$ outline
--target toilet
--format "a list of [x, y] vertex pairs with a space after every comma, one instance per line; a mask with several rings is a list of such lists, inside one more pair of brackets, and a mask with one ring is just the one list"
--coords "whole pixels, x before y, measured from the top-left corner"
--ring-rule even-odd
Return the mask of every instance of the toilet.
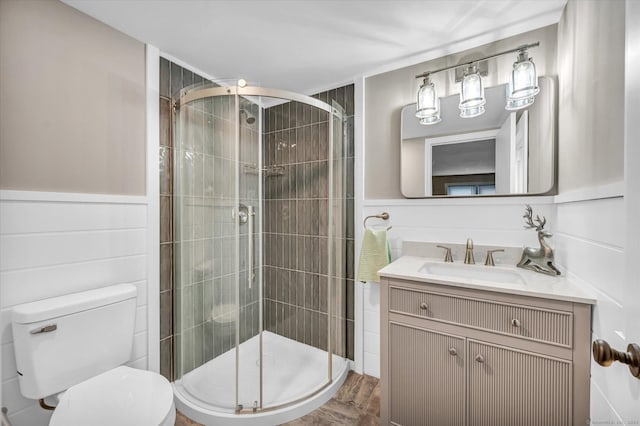
[[160, 374], [124, 366], [131, 356], [135, 323], [136, 301], [136, 286], [129, 284], [120, 284], [15, 306], [12, 312], [12, 324], [17, 368], [21, 393], [27, 398], [40, 400], [46, 397], [57, 397], [58, 401], [50, 421], [49, 426], [111, 426], [115, 425], [156, 426], [174, 425], [176, 415], [171, 384]]

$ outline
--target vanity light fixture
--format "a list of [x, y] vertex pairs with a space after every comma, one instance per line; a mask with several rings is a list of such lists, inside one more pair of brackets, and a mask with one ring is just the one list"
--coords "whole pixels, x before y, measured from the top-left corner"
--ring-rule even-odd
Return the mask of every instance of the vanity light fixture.
[[477, 70], [477, 66], [474, 64], [467, 68], [460, 86], [460, 101], [459, 105], [460, 113], [460, 117], [469, 118], [480, 116], [485, 112], [485, 108], [486, 100], [484, 96], [484, 89], [481, 77]]
[[528, 107], [535, 102], [535, 96], [519, 98], [511, 98], [511, 94], [513, 93], [513, 87], [511, 79], [506, 87], [506, 101], [505, 110], [513, 111]]
[[508, 101], [515, 101], [528, 99], [532, 98], [539, 93], [539, 88], [537, 84], [537, 77], [535, 65], [531, 59], [528, 56], [526, 49], [518, 51], [517, 61], [514, 63], [510, 78], [509, 85], [511, 92], [507, 95]]
[[534, 103], [535, 97], [540, 90], [537, 84], [537, 75], [535, 65], [525, 49], [518, 51], [517, 61], [513, 65], [513, 67], [507, 87], [507, 91], [506, 95], [507, 103], [505, 107], [506, 110], [516, 110], [524, 108]]
[[518, 110], [529, 106], [534, 103], [535, 97], [540, 90], [537, 84], [537, 75], [535, 65], [528, 55], [528, 49], [539, 46], [539, 42], [535, 42], [469, 62], [426, 72], [415, 77], [424, 79], [418, 91], [416, 116], [421, 124], [428, 125], [436, 124], [441, 121], [440, 112], [440, 103], [435, 86], [429, 77], [433, 74], [454, 69], [464, 69], [464, 74], [460, 87], [460, 117], [471, 118], [482, 115], [485, 111], [486, 100], [484, 96], [484, 89], [481, 75], [478, 71], [478, 64], [489, 59], [511, 53], [518, 52], [517, 58], [510, 75], [506, 90], [506, 110]]
[[440, 112], [440, 100], [435, 89], [435, 87], [427, 75], [424, 79], [422, 84], [418, 91], [417, 100], [416, 116], [420, 121], [421, 124], [428, 125], [435, 124], [441, 121]]

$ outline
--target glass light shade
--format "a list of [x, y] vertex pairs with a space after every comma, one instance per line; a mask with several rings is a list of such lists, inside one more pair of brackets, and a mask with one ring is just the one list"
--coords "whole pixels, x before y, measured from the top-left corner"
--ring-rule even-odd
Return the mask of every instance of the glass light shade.
[[417, 98], [416, 117], [421, 119], [422, 118], [439, 115], [440, 109], [440, 103], [434, 84], [427, 78], [425, 78], [418, 92]]
[[525, 52], [520, 52], [517, 61], [514, 63], [510, 78], [510, 84], [511, 90], [507, 97], [511, 100], [530, 98], [538, 94], [540, 90], [537, 84], [537, 75], [535, 65]]
[[461, 83], [460, 98], [459, 108], [461, 112], [460, 116], [467, 118], [474, 117], [483, 114], [485, 111], [484, 106], [486, 102], [484, 95], [484, 88], [482, 82], [481, 76], [476, 72], [474, 67], [472, 73], [465, 75]]
[[506, 87], [506, 102], [505, 109], [511, 111], [517, 110], [528, 107], [533, 104], [535, 100], [534, 96], [531, 97], [515, 99], [510, 97], [512, 91], [512, 85], [510, 80]]
[[419, 123], [423, 125], [431, 125], [436, 124], [442, 121], [439, 111], [439, 104], [440, 102], [438, 98], [437, 102], [438, 106], [438, 112], [439, 113], [428, 116], [422, 117], [419, 119]]
[[530, 97], [532, 98], [528, 98], [516, 100], [507, 100], [507, 102], [505, 108], [506, 110], [513, 111], [528, 107], [534, 103], [535, 99], [534, 97]]
[[460, 111], [460, 117], [465, 118], [471, 118], [479, 116], [485, 113], [485, 109], [484, 105], [480, 105], [478, 106], [467, 108], [461, 108]]
[[505, 107], [506, 110], [513, 111], [528, 107], [529, 106], [533, 104], [535, 100], [535, 97], [532, 97], [528, 98], [513, 100], [507, 100]]

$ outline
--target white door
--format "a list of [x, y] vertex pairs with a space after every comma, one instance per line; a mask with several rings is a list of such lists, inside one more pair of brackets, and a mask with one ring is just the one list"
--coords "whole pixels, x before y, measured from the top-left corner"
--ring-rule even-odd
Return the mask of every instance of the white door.
[[[633, 0], [627, 0], [626, 5], [625, 102], [625, 194], [626, 224], [625, 264], [626, 270], [625, 294], [623, 310], [625, 318], [623, 320], [624, 333], [627, 343], [640, 344], [640, 272], [638, 259], [640, 236], [640, 140], [637, 121], [640, 116], [640, 57], [640, 27], [637, 23], [640, 19], [640, 2]], [[622, 391], [613, 402], [614, 408], [627, 424], [640, 424], [640, 378], [634, 378], [629, 372], [619, 385]]]
[[[601, 323], [609, 323], [612, 329], [608, 330], [610, 343], [615, 350], [626, 351], [626, 345], [630, 343], [640, 344], [640, 219], [640, 138], [637, 121], [640, 116], [640, 44], [640, 26], [636, 25], [640, 18], [640, 2], [633, 0], [626, 0], [625, 118], [625, 190], [624, 205], [626, 220], [624, 257], [625, 263], [625, 280], [621, 296], [620, 309], [608, 311], [600, 309]], [[594, 364], [592, 368], [592, 421], [604, 424], [640, 424], [640, 379], [633, 377], [626, 366], [616, 364], [605, 368]], [[602, 401], [594, 392], [602, 392], [607, 404], [597, 402]], [[593, 377], [597, 377], [601, 388], [594, 387]]]

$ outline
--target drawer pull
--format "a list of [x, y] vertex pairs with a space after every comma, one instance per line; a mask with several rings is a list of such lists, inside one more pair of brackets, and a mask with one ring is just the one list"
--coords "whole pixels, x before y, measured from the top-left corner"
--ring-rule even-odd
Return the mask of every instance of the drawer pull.
[[428, 308], [428, 304], [426, 302], [422, 302], [421, 304], [420, 302], [420, 309], [425, 310], [429, 309]]
[[483, 355], [479, 354], [478, 354], [475, 356], [475, 360], [479, 363], [484, 363], [485, 361], [485, 359]]
[[454, 347], [450, 347], [448, 350], [449, 354], [453, 356], [456, 356], [457, 354], [457, 349]]
[[511, 320], [511, 325], [515, 327], [520, 327], [521, 325], [520, 321], [519, 320], [514, 318], [514, 319]]

